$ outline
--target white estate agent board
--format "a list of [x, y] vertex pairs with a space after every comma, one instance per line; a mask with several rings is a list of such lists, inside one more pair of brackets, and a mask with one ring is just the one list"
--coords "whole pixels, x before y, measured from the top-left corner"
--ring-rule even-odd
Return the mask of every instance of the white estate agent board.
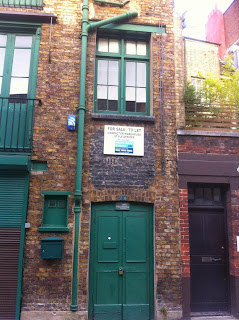
[[118, 126], [104, 125], [104, 154], [117, 155], [141, 156], [144, 156], [144, 127], [136, 127]]

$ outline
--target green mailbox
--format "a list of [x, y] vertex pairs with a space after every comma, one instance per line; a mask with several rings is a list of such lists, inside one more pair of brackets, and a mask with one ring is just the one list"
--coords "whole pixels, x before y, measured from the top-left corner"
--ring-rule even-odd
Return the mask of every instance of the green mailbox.
[[63, 243], [64, 239], [57, 237], [47, 237], [49, 238], [41, 239], [41, 258], [44, 259], [62, 259], [63, 249]]

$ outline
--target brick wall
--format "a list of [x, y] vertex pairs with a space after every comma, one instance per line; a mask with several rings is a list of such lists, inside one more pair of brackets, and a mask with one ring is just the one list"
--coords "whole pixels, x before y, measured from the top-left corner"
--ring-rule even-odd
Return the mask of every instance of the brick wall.
[[186, 75], [189, 82], [192, 76], [197, 78], [199, 71], [203, 77], [206, 73], [210, 73], [214, 76], [220, 76], [220, 70], [218, 50], [218, 45], [202, 41], [185, 38], [185, 51], [186, 71]]
[[[165, 304], [169, 310], [181, 310], [181, 276], [178, 197], [176, 161], [176, 104], [180, 96], [176, 96], [175, 75], [175, 42], [173, 13], [173, 0], [144, 1], [131, 1], [122, 8], [98, 4], [90, 0], [90, 19], [97, 20], [112, 17], [130, 10], [137, 10], [140, 15], [131, 22], [159, 26], [159, 19], [166, 27], [167, 33], [163, 35], [164, 51], [163, 61], [164, 95], [164, 122], [160, 123], [162, 108], [160, 111], [159, 34], [153, 34], [151, 38], [151, 71], [152, 113], [156, 119], [154, 123], [143, 122], [91, 119], [93, 108], [94, 66], [96, 33], [90, 33], [88, 41], [87, 70], [85, 133], [83, 168], [83, 186], [82, 209], [80, 227], [78, 287], [78, 298], [79, 310], [87, 312], [90, 224], [91, 202], [116, 201], [120, 195], [126, 195], [129, 201], [144, 202], [154, 204], [155, 227], [155, 239], [156, 309]], [[66, 131], [66, 119], [69, 114], [75, 114], [78, 105], [79, 85], [81, 14], [80, 3], [74, 0], [64, 1], [45, 0], [44, 11], [58, 14], [57, 24], [52, 27], [51, 63], [49, 63], [49, 39], [50, 27], [47, 23], [42, 26], [37, 85], [37, 97], [42, 99], [44, 105], [36, 109], [32, 159], [46, 161], [49, 169], [45, 172], [33, 172], [31, 175], [27, 221], [32, 225], [26, 233], [23, 280], [22, 309], [26, 311], [41, 310], [69, 310], [71, 299], [72, 258], [74, 229], [73, 196], [70, 197], [68, 223], [70, 233], [40, 233], [37, 228], [41, 225], [43, 200], [40, 190], [66, 190], [74, 193], [77, 133]], [[101, 145], [96, 150], [92, 149], [92, 144], [98, 136], [101, 143], [103, 130], [106, 125], [144, 126], [146, 147], [152, 157], [143, 159], [139, 164], [139, 159], [123, 157], [116, 161], [114, 157], [102, 155]], [[43, 261], [40, 257], [40, 239], [51, 236], [59, 236], [64, 238], [64, 248], [63, 259], [56, 262]], [[110, 182], [110, 175], [121, 172], [122, 166], [130, 167], [119, 184]], [[100, 184], [100, 176], [93, 175], [99, 169], [99, 160], [101, 173], [105, 178], [105, 185]], [[144, 173], [141, 166], [148, 166], [150, 170]]]
[[224, 14], [225, 37], [226, 41], [226, 47], [228, 48], [236, 42], [239, 38], [239, 13], [238, 15], [239, 9], [239, 2], [238, 0], [234, 0], [233, 2]]
[[180, 200], [180, 225], [181, 245], [181, 250], [182, 270], [182, 277], [190, 277], [190, 257], [189, 236], [189, 225], [188, 204], [188, 190], [186, 189], [181, 189], [179, 190]]
[[206, 26], [206, 39], [207, 41], [215, 43], [220, 44], [219, 49], [219, 57], [222, 61], [227, 53], [226, 50], [225, 37], [224, 18], [222, 12], [216, 8], [212, 11], [208, 17], [208, 20]]

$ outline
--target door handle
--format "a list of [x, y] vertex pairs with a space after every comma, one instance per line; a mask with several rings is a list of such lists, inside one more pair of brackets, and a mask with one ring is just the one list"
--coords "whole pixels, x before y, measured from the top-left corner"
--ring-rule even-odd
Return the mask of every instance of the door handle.
[[122, 276], [123, 274], [123, 268], [121, 266], [119, 269], [119, 275]]
[[211, 258], [213, 259], [211, 260], [216, 262], [217, 261], [221, 261], [221, 258]]

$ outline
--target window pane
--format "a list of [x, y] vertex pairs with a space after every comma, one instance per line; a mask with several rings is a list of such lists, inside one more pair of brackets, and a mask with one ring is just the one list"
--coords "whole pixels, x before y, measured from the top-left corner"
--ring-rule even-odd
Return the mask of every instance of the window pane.
[[137, 42], [137, 55], [141, 55], [146, 56], [146, 43], [144, 42]]
[[134, 62], [126, 62], [126, 86], [135, 86], [135, 71], [136, 63]]
[[118, 53], [119, 51], [119, 40], [113, 39], [109, 39], [109, 52], [112, 53]]
[[2, 81], [2, 77], [0, 77], [0, 95], [1, 93]]
[[111, 111], [118, 111], [118, 101], [114, 100], [109, 100], [108, 103], [108, 110]]
[[108, 52], [108, 39], [103, 38], [99, 38], [98, 43], [98, 51], [101, 52]]
[[135, 101], [135, 88], [133, 87], [126, 87], [126, 101]]
[[146, 111], [146, 103], [136, 103], [136, 112], [145, 113]]
[[98, 99], [97, 102], [97, 107], [98, 111], [107, 111], [107, 100], [102, 99]]
[[118, 100], [118, 87], [116, 86], [109, 86], [108, 89], [108, 100]]
[[111, 85], [118, 85], [118, 61], [109, 61], [109, 75], [108, 84]]
[[126, 41], [126, 54], [136, 55], [136, 42], [134, 41]]
[[137, 86], [140, 87], [146, 87], [146, 63], [137, 63]]
[[32, 36], [16, 36], [15, 43], [15, 47], [27, 47], [31, 48], [32, 44]]
[[5, 48], [7, 40], [7, 35], [0, 35], [0, 46], [4, 46]]
[[108, 85], [107, 84], [107, 75], [108, 61], [106, 60], [99, 60], [98, 63], [98, 79], [97, 83], [100, 84]]
[[4, 75], [3, 74], [4, 61], [5, 57], [5, 48], [0, 48], [0, 76]]
[[97, 88], [97, 99], [107, 99], [107, 86], [98, 85]]
[[136, 95], [136, 101], [139, 102], [146, 102], [146, 88], [137, 88]]
[[10, 92], [11, 96], [13, 94], [27, 94], [28, 90], [28, 78], [11, 78]]
[[15, 49], [14, 52], [13, 63], [12, 72], [12, 76], [25, 77], [29, 77], [30, 63], [31, 50], [29, 49]]
[[133, 101], [126, 101], [126, 111], [129, 112], [135, 112], [135, 102]]

